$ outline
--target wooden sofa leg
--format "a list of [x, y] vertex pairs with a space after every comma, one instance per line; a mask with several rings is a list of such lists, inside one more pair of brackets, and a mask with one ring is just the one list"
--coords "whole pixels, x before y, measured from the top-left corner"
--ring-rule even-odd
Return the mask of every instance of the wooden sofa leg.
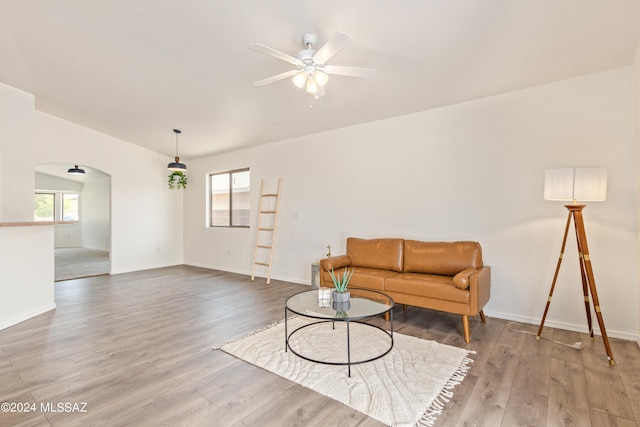
[[462, 315], [463, 329], [464, 335], [464, 339], [466, 343], [470, 343], [470, 331], [469, 320], [468, 315]]
[[479, 313], [479, 314], [481, 318], [482, 323], [486, 323], [486, 318], [483, 311], [481, 310]]
[[406, 311], [407, 309], [407, 305], [405, 304], [403, 304], [403, 311]]
[[387, 323], [390, 319], [390, 315], [389, 312], [386, 312], [384, 316], [386, 322], [387, 320]]

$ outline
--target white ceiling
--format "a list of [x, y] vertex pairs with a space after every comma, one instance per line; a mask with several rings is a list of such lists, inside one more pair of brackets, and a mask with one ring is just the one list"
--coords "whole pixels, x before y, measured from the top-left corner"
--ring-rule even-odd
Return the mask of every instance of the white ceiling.
[[[173, 157], [175, 148], [174, 128], [181, 129], [180, 154], [183, 160], [438, 107], [631, 64], [640, 35], [640, 1], [634, 0], [237, 0], [0, 0], [0, 81], [35, 95], [38, 109]], [[318, 48], [338, 30], [350, 34], [354, 41], [327, 63], [377, 68], [377, 75], [369, 80], [332, 75], [326, 87], [327, 95], [316, 102], [286, 79], [264, 87], [254, 87], [253, 82], [291, 69], [290, 64], [247, 49], [248, 43], [259, 42], [294, 56], [302, 48], [301, 37], [306, 31], [318, 34]]]

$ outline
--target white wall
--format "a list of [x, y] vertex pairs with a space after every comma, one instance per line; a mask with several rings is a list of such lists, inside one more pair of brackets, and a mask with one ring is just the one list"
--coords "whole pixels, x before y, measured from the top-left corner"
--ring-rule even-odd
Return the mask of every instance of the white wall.
[[33, 191], [34, 179], [33, 170], [24, 165], [31, 165], [32, 153], [33, 114], [35, 102], [33, 95], [19, 90], [0, 82], [0, 222], [33, 221]]
[[[0, 227], [0, 319], [0, 330], [41, 313], [55, 308], [53, 288], [54, 273], [53, 256], [53, 225], [41, 225], [29, 227]], [[34, 96], [1, 83], [0, 85], [0, 222], [26, 222], [33, 221], [33, 200], [34, 178], [32, 163], [32, 136], [34, 124]]]
[[79, 223], [74, 223], [72, 224], [59, 224], [55, 225], [54, 236], [54, 248], [68, 248], [81, 247], [82, 243], [81, 228]]
[[110, 223], [110, 178], [103, 178], [105, 179], [85, 182], [80, 200], [80, 204], [81, 218], [80, 222], [81, 232], [81, 245], [82, 247], [109, 251], [110, 247], [110, 234], [111, 230]]
[[[485, 310], [488, 315], [538, 324], [541, 318], [559, 251], [567, 213], [561, 203], [543, 201], [544, 169], [560, 167], [604, 167], [609, 169], [608, 201], [590, 204], [585, 211], [586, 227], [602, 309], [609, 335], [630, 339], [638, 335], [638, 263], [635, 192], [636, 148], [632, 118], [631, 67], [627, 67], [448, 107], [302, 137], [190, 162], [190, 184], [185, 194], [185, 263], [249, 274], [251, 270], [260, 181], [264, 177], [273, 188], [279, 176], [283, 178], [283, 191], [272, 277], [309, 284], [311, 262], [324, 256], [329, 243], [334, 255], [344, 253], [346, 237], [396, 237], [446, 241], [470, 239], [482, 242], [485, 263], [493, 268], [492, 297]], [[205, 229], [206, 173], [251, 167], [253, 212], [252, 229]], [[569, 242], [559, 283], [546, 325], [584, 331], [586, 324], [575, 242]]]
[[182, 192], [168, 189], [166, 183], [167, 174], [166, 165], [170, 158], [124, 141], [38, 111], [36, 111], [33, 141], [34, 164], [73, 162], [94, 168], [111, 175], [111, 257], [112, 273], [118, 273], [179, 264], [182, 264]]
[[49, 191], [72, 192], [80, 193], [83, 189], [83, 183], [46, 174], [38, 172], [35, 172], [34, 178], [35, 176], [34, 186], [35, 190]]
[[54, 297], [54, 290], [53, 225], [38, 225], [36, 226], [0, 227], [0, 269], [1, 273], [0, 282], [0, 330], [37, 315], [55, 308]]

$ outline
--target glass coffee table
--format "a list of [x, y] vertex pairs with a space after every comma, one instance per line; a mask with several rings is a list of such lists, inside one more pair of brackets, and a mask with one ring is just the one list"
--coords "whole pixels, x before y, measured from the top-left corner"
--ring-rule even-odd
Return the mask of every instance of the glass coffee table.
[[[319, 300], [319, 290], [313, 290], [302, 292], [289, 297], [285, 303], [285, 352], [289, 350], [300, 358], [317, 363], [332, 365], [347, 365], [349, 378], [351, 371], [351, 366], [368, 362], [379, 359], [389, 353], [393, 347], [393, 317], [394, 299], [380, 292], [362, 289], [349, 288], [351, 296], [348, 303], [335, 303], [331, 300]], [[311, 328], [325, 326], [335, 329], [336, 322], [345, 322], [347, 331], [344, 335], [344, 342], [347, 352], [346, 360], [330, 361], [315, 358], [311, 355], [294, 350], [290, 344], [291, 338], [297, 334], [303, 334]], [[357, 360], [352, 360], [350, 323], [356, 323], [382, 331], [389, 340], [388, 346], [383, 346], [379, 353]], [[389, 331], [377, 326], [365, 322], [363, 320], [389, 313], [390, 325]], [[288, 325], [288, 318], [291, 313], [312, 320], [310, 323], [300, 326], [289, 332]]]

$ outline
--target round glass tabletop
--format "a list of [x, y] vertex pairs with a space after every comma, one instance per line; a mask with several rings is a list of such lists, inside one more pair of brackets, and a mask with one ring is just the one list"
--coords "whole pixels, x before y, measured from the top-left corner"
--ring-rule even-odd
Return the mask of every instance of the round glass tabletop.
[[287, 299], [286, 304], [286, 309], [294, 313], [308, 318], [342, 320], [357, 320], [383, 314], [392, 310], [394, 306], [394, 302], [392, 298], [380, 292], [362, 289], [350, 288], [350, 300], [346, 303], [334, 303], [331, 298], [320, 298], [321, 293], [317, 290], [312, 290], [299, 293], [294, 295]]

